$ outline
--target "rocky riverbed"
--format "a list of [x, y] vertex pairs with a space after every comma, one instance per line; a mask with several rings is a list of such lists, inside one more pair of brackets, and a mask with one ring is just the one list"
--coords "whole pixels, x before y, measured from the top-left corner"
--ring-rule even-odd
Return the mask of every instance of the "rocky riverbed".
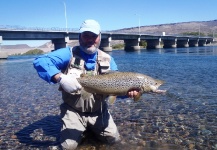
[[[195, 57], [184, 56], [172, 58], [175, 56], [165, 55], [166, 60], [165, 62], [161, 55], [151, 53], [149, 56], [141, 54], [134, 53], [137, 60], [141, 58], [142, 61], [146, 60], [149, 65], [145, 69], [150, 72], [154, 72], [156, 76], [160, 76], [168, 82], [162, 88], [168, 89], [166, 94], [144, 94], [141, 99], [135, 103], [130, 99], [117, 99], [114, 105], [109, 105], [110, 111], [118, 127], [122, 139], [121, 142], [113, 145], [107, 145], [96, 140], [93, 135], [89, 134], [79, 146], [78, 150], [120, 150], [124, 149], [129, 150], [185, 150], [217, 150], [217, 103], [216, 99], [217, 95], [216, 89], [217, 81], [215, 80], [217, 72], [215, 68], [216, 64], [216, 60], [214, 56], [210, 57], [203, 57], [199, 55]], [[32, 58], [13, 59], [0, 61], [0, 143], [0, 149], [15, 150], [13, 149], [38, 150], [51, 150], [60, 149], [58, 141], [60, 131], [61, 123], [59, 116], [59, 105], [62, 103], [61, 94], [58, 90], [58, 85], [49, 84], [39, 78], [32, 65]], [[121, 69], [130, 70], [134, 71], [135, 67], [142, 68], [142, 63], [138, 63], [130, 68], [126, 68], [129, 58], [121, 51], [116, 51], [118, 58], [118, 62]], [[134, 55], [130, 53], [130, 56], [133, 60]], [[183, 66], [182, 62], [188, 64]], [[157, 60], [161, 62], [153, 62]], [[194, 61], [191, 65], [190, 61]], [[173, 65], [172, 70], [170, 65]]]
[[[110, 146], [99, 142], [90, 136], [77, 148], [80, 149], [138, 149], [136, 150], [145, 149], [193, 149], [203, 150], [206, 149], [217, 149], [217, 128], [216, 124], [217, 120], [216, 115], [216, 102], [213, 101], [214, 104], [205, 102], [195, 106], [195, 102], [189, 104], [182, 99], [175, 97], [170, 93], [163, 95], [145, 95], [139, 102], [135, 103], [130, 99], [120, 100], [119, 98], [114, 105], [110, 105], [110, 110], [117, 125], [122, 138], [120, 143]], [[26, 82], [18, 88], [6, 90], [1, 94], [1, 106], [0, 111], [1, 115], [0, 124], [0, 149], [59, 149], [58, 144], [59, 146], [58, 140], [61, 123], [60, 125], [59, 111], [58, 107], [61, 102], [60, 93], [56, 92], [57, 88], [56, 86], [49, 86], [43, 83], [30, 86], [26, 86], [30, 84]]]

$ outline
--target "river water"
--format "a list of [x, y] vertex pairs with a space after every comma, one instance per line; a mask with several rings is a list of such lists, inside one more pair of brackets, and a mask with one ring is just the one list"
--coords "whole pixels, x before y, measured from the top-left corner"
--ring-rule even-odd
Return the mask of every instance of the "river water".
[[[109, 105], [110, 111], [117, 125], [122, 138], [121, 143], [110, 145], [106, 145], [97, 141], [91, 136], [83, 141], [83, 143], [77, 149], [96, 149], [103, 150], [107, 149], [120, 150], [124, 149], [129, 150], [157, 150], [180, 149], [196, 149], [200, 150], [209, 149], [217, 149], [217, 47], [210, 46], [206, 47], [168, 49], [146, 50], [142, 50], [134, 52], [126, 52], [122, 50], [115, 50], [109, 53], [114, 57], [120, 71], [125, 71], [138, 72], [166, 81], [160, 88], [168, 91], [164, 94], [143, 94], [142, 99], [135, 103], [130, 99], [117, 99], [114, 105]], [[51, 85], [40, 79], [32, 66], [32, 62], [35, 56], [16, 56], [7, 58], [9, 60], [0, 60], [0, 149], [58, 149], [58, 141], [60, 129], [59, 106], [62, 102], [61, 97], [61, 93], [57, 90], [59, 85]]]

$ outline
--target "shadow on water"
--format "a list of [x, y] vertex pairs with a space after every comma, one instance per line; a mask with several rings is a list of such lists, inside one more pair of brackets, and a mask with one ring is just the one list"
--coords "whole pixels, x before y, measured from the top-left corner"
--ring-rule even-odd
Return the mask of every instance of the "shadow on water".
[[33, 147], [46, 147], [50, 146], [59, 145], [59, 137], [61, 126], [61, 118], [58, 116], [48, 116], [27, 126], [21, 130], [16, 133], [15, 134], [20, 143]]
[[[18, 140], [22, 145], [16, 148], [22, 149], [29, 148], [37, 148], [44, 149], [51, 148], [61, 149], [60, 142], [60, 134], [62, 122], [60, 116], [56, 115], [58, 116], [48, 116], [31, 124], [30, 124], [19, 131], [15, 133], [16, 137]], [[105, 144], [105, 143], [99, 140], [95, 135], [95, 134], [88, 129], [86, 132], [85, 130], [82, 140], [79, 145], [77, 149], [88, 148], [92, 146], [95, 146], [99, 148], [101, 146]], [[74, 135], [75, 134], [80, 134], [81, 131], [73, 130]], [[72, 132], [72, 130], [65, 130], [66, 134]]]

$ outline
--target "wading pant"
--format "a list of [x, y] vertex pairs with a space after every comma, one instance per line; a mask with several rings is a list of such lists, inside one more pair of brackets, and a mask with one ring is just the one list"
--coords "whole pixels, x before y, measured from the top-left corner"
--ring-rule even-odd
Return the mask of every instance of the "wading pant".
[[107, 143], [112, 144], [120, 140], [120, 136], [116, 126], [111, 115], [110, 114], [106, 105], [100, 110], [96, 112], [91, 113], [87, 113], [79, 112], [74, 109], [68, 105], [64, 103], [60, 106], [61, 114], [61, 116], [63, 123], [61, 130], [60, 140], [62, 148], [64, 149], [68, 149], [72, 150], [76, 148], [81, 141], [82, 137], [83, 137], [83, 133], [87, 128], [91, 130], [96, 136], [98, 139], [102, 141]]

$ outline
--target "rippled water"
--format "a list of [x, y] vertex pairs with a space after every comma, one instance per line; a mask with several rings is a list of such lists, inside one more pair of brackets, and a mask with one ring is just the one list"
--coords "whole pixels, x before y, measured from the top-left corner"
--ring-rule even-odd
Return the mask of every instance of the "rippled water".
[[[199, 47], [195, 48], [181, 48], [173, 49], [143, 50], [136, 52], [127, 52], [120, 50], [116, 50], [110, 53], [115, 59], [120, 71], [128, 71], [139, 72], [165, 81], [165, 84], [160, 88], [168, 90], [166, 94], [144, 94], [141, 100], [135, 103], [130, 99], [117, 100], [114, 105], [110, 105], [110, 110], [122, 137], [121, 143], [110, 146], [98, 142], [91, 137], [83, 142], [78, 149], [113, 149], [154, 149], [159, 150], [166, 149], [217, 149], [217, 51], [217, 47]], [[50, 85], [39, 78], [32, 65], [33, 56], [10, 57], [8, 60], [0, 60], [0, 87], [1, 91], [0, 96], [0, 149], [52, 149], [57, 148], [60, 128], [59, 106], [62, 102], [61, 97], [61, 93], [57, 91], [59, 85]]]

